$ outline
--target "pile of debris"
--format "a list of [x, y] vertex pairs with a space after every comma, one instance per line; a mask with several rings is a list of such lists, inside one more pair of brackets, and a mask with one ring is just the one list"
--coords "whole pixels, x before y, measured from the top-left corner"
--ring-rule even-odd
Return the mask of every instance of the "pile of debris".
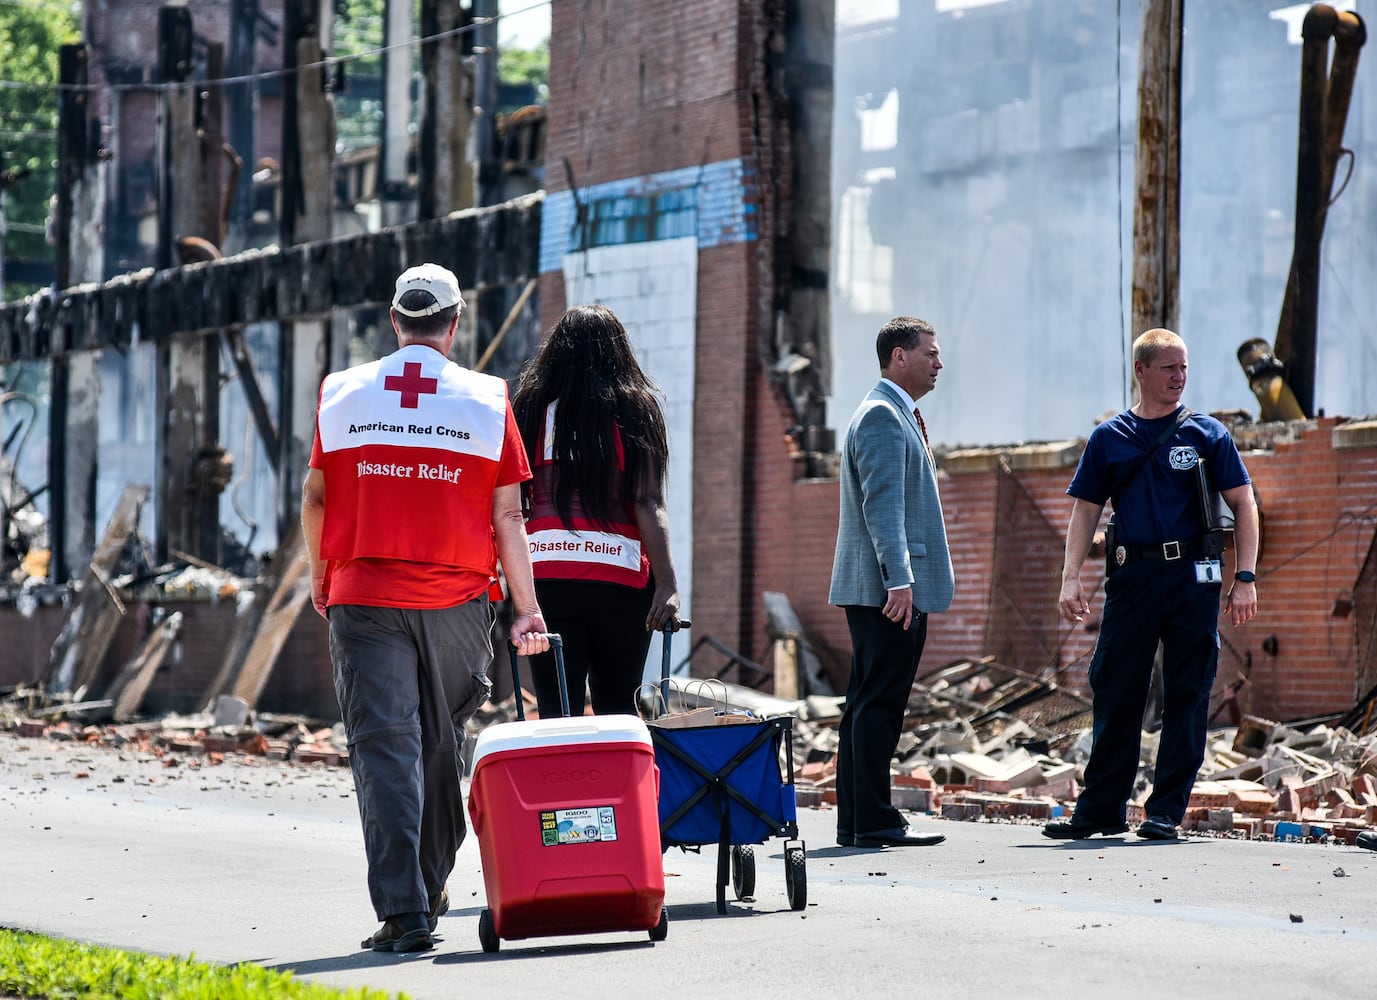
[[[1048, 682], [987, 659], [958, 661], [915, 683], [893, 770], [892, 801], [901, 808], [938, 814], [948, 819], [1041, 822], [1070, 813], [1091, 747], [1090, 701]], [[1250, 839], [1313, 841], [1333, 838], [1351, 843], [1360, 831], [1377, 826], [1377, 734], [1357, 735], [1345, 727], [1316, 724], [1298, 728], [1254, 717], [1244, 717], [1238, 726], [1215, 728], [1181, 830], [1202, 834]], [[808, 699], [792, 707], [767, 706], [796, 716], [799, 804], [834, 803], [836, 731], [841, 700]], [[1138, 822], [1150, 791], [1159, 732], [1144, 730], [1139, 778], [1129, 808], [1129, 821]], [[748, 706], [758, 698], [736, 691]]]
[[[1091, 745], [1090, 701], [1050, 682], [986, 658], [953, 662], [915, 683], [893, 769], [892, 801], [902, 808], [955, 820], [1039, 823], [1068, 813], [1076, 798]], [[1359, 832], [1377, 826], [1377, 734], [1359, 735], [1342, 726], [1318, 724], [1296, 727], [1246, 716], [1239, 725], [1212, 730], [1205, 759], [1181, 829], [1195, 834], [1250, 839], [1352, 842]], [[119, 747], [130, 744], [160, 755], [188, 755], [215, 764], [227, 753], [260, 755], [270, 759], [348, 766], [349, 756], [342, 724], [253, 712], [244, 700], [222, 694], [210, 712], [119, 724], [96, 724], [102, 704], [47, 704], [35, 689], [19, 689], [0, 702], [0, 731]], [[683, 711], [706, 706], [764, 717], [787, 715], [794, 719], [793, 760], [799, 806], [824, 806], [835, 801], [835, 759], [843, 698], [828, 695], [786, 700], [718, 680], [675, 680], [671, 682], [668, 710]], [[1139, 778], [1129, 810], [1131, 823], [1142, 819], [1142, 805], [1150, 792], [1159, 732], [1144, 730]], [[516, 718], [515, 699], [484, 705], [469, 724], [468, 750], [484, 727]], [[533, 697], [522, 691], [525, 716], [537, 718]]]
[[0, 702], [0, 731], [12, 731], [18, 736], [115, 748], [126, 748], [160, 757], [171, 767], [187, 757], [199, 763], [220, 764], [228, 753], [306, 764], [349, 765], [344, 727], [301, 716], [264, 713], [252, 714], [240, 699], [221, 697], [214, 713], [169, 714], [157, 719], [117, 723], [91, 721], [91, 715], [108, 717], [108, 703], [79, 703], [44, 705], [46, 699], [35, 689], [21, 687]]
[[[118, 723], [110, 721], [111, 703], [108, 699], [88, 702], [54, 701], [37, 688], [21, 686], [0, 699], [0, 731], [26, 738], [44, 738], [61, 742], [77, 742], [99, 747], [126, 748], [158, 756], [172, 767], [182, 760], [208, 764], [221, 764], [228, 753], [281, 761], [347, 767], [350, 761], [344, 725], [298, 715], [254, 712], [242, 698], [223, 694], [216, 699], [213, 711], [185, 714], [176, 713]], [[485, 704], [468, 724], [465, 751], [471, 753], [477, 733], [490, 724], [516, 719], [515, 702], [509, 698], [502, 704]], [[533, 697], [527, 696], [527, 712], [535, 718]]]

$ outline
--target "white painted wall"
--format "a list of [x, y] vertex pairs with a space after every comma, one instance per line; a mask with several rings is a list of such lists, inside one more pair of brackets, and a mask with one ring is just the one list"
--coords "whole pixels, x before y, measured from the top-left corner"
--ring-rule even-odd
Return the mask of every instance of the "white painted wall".
[[[682, 616], [689, 617], [692, 588], [692, 541], [693, 421], [696, 333], [696, 290], [698, 239], [692, 237], [599, 248], [562, 257], [568, 306], [599, 303], [613, 310], [625, 325], [642, 367], [662, 388], [670, 454], [667, 489], [670, 543], [680, 590]], [[647, 681], [659, 678], [660, 644], [654, 641], [647, 666]]]

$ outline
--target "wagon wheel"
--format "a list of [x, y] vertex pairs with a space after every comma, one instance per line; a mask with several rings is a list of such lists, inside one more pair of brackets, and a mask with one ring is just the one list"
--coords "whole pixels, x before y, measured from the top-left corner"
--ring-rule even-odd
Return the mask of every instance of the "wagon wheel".
[[786, 848], [785, 857], [786, 867], [785, 872], [786, 890], [791, 910], [803, 910], [807, 904], [806, 858], [803, 847]]
[[497, 953], [500, 947], [500, 940], [496, 932], [493, 917], [490, 909], [485, 908], [481, 913], [478, 928], [480, 944], [485, 953]]
[[756, 879], [756, 871], [754, 851], [752, 846], [732, 846], [731, 851], [731, 862], [732, 884], [735, 896], [740, 901], [754, 896]]
[[667, 909], [662, 907], [659, 919], [655, 927], [649, 929], [649, 939], [653, 942], [660, 942], [666, 940], [668, 929], [668, 914]]

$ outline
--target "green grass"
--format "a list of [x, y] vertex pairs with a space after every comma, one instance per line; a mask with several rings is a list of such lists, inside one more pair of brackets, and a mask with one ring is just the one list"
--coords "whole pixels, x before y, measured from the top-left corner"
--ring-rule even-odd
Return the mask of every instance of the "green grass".
[[[295, 979], [291, 974], [272, 971], [254, 965], [218, 966], [188, 958], [164, 957], [51, 938], [0, 927], [0, 997], [40, 998], [47, 1000], [86, 998], [93, 1000], [301, 1000], [388, 1000], [389, 994], [364, 987], [344, 991]], [[406, 1000], [405, 994], [397, 994], [396, 1000]]]

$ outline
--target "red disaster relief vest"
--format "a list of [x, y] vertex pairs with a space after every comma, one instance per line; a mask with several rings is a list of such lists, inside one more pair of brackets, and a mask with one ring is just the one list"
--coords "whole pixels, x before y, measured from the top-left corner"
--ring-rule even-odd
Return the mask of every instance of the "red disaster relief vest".
[[427, 346], [411, 345], [375, 362], [328, 375], [322, 385], [317, 423], [326, 491], [321, 557], [327, 560], [380, 558], [449, 565], [480, 573], [493, 573], [497, 561], [490, 516], [506, 428], [507, 390], [505, 380], [463, 369]]
[[[578, 496], [573, 497], [570, 525], [566, 525], [555, 505], [555, 468], [553, 451], [555, 406], [548, 406], [538, 438], [533, 469], [531, 512], [527, 524], [534, 575], [537, 580], [587, 580], [619, 584], [639, 589], [645, 587], [649, 578], [649, 561], [643, 550], [640, 533], [635, 524], [623, 481], [619, 481], [614, 492], [614, 509], [624, 511], [623, 520], [610, 524], [601, 524], [585, 516]], [[620, 434], [616, 432], [617, 470], [623, 473], [625, 465]]]

